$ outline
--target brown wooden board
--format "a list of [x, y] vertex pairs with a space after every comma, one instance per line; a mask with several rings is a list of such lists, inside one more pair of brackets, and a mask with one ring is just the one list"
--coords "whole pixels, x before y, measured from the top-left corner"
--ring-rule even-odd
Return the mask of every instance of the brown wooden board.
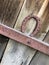
[[[22, 44], [21, 44], [20, 43], [18, 44], [18, 42], [12, 40], [9, 40], [7, 48], [6, 49], [5, 53], [1, 63], [2, 65], [29, 65], [31, 60], [32, 60], [32, 58], [34, 58], [34, 55], [36, 55], [36, 53], [37, 51], [31, 48]], [[42, 5], [42, 4], [44, 2], [44, 0], [25, 0], [23, 6], [19, 16], [18, 19], [14, 28], [18, 30], [21, 31], [21, 25], [24, 18], [29, 14], [32, 12], [37, 15], [38, 12], [38, 13]], [[41, 30], [35, 37], [37, 37], [38, 38], [41, 39], [42, 36], [42, 33], [45, 33], [45, 30], [47, 28], [47, 25], [48, 23], [46, 23], [47, 18], [46, 18], [48, 13], [46, 10], [46, 13], [44, 13], [44, 15], [41, 18], [42, 21], [41, 22], [42, 22], [42, 26], [41, 27], [42, 27]], [[33, 20], [32, 19], [30, 23], [27, 25], [27, 30], [31, 28], [30, 26], [33, 26], [34, 29], [34, 26], [33, 26], [36, 23], [32, 22]], [[44, 28], [43, 26], [45, 22], [46, 26]], [[32, 24], [34, 24], [32, 25]], [[44, 29], [44, 30], [43, 30]], [[32, 65], [33, 65], [33, 64]]]
[[[0, 22], [7, 25], [11, 27], [15, 27], [14, 26], [19, 14], [22, 7], [23, 3], [24, 0], [0, 0]], [[1, 35], [0, 36], [0, 61], [2, 57], [7, 44], [8, 40], [8, 38]]]

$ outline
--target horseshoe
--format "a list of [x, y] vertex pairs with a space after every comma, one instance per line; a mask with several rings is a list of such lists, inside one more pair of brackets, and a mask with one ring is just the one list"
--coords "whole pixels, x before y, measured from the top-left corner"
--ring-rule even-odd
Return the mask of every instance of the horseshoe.
[[32, 19], [32, 18], [36, 20], [36, 25], [34, 29], [31, 34], [31, 36], [32, 36], [36, 35], [39, 31], [41, 27], [41, 23], [40, 19], [42, 16], [49, 2], [48, 0], [45, 0], [37, 16], [31, 14], [26, 17], [25, 18], [22, 23], [21, 28], [21, 32], [23, 32], [24, 33], [26, 28], [25, 27], [25, 26], [28, 21], [28, 20]]
[[25, 27], [28, 21], [28, 20], [32, 19], [32, 18], [36, 20], [36, 25], [32, 33], [31, 32], [31, 36], [33, 36], [37, 34], [41, 27], [40, 19], [36, 16], [34, 15], [30, 15], [26, 17], [23, 21], [21, 27], [21, 32], [23, 32], [24, 33], [26, 28], [27, 27]]

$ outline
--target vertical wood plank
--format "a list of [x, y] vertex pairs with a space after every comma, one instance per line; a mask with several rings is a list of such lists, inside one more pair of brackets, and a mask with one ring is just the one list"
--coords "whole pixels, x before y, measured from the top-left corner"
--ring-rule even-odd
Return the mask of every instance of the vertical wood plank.
[[[23, 4], [23, 1], [25, 0], [0, 0], [0, 22], [7, 25], [11, 27], [14, 27], [16, 21], [20, 12], [21, 8]], [[5, 36], [0, 35], [0, 61], [1, 59], [5, 49], [8, 42], [8, 38], [4, 37]]]
[[[36, 56], [35, 54], [34, 60], [33, 58], [30, 64], [31, 65], [49, 65], [49, 56], [42, 53], [41, 52], [37, 52]], [[47, 27], [49, 30], [48, 25], [49, 27], [49, 4], [45, 12], [46, 14], [44, 21], [43, 19], [44, 22], [42, 26], [42, 33], [43, 33], [47, 33], [47, 34], [48, 35], [44, 38], [44, 41], [49, 43], [49, 31], [48, 33], [47, 32]], [[42, 35], [40, 39], [42, 39], [43, 41], [42, 37], [43, 37]]]

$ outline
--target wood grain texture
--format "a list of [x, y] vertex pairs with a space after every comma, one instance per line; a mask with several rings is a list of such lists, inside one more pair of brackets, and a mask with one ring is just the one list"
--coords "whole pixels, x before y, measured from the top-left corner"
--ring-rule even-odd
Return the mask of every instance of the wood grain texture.
[[[11, 27], [13, 27], [13, 25], [14, 25], [20, 11], [23, 0], [2, 0], [3, 6], [1, 3], [1, 12], [0, 17], [1, 15], [1, 21], [2, 23], [7, 25]], [[22, 2], [21, 3], [21, 1], [22, 1]], [[13, 24], [10, 24], [11, 23]]]
[[[11, 27], [14, 27], [16, 21], [19, 14], [24, 0], [0, 0], [0, 22], [7, 25]], [[8, 42], [8, 38], [4, 37], [5, 36], [0, 35], [0, 59], [1, 59], [5, 49]]]
[[[42, 53], [41, 52], [37, 52], [35, 56], [34, 59], [32, 59], [31, 63], [30, 63], [30, 65], [49, 65], [49, 56]], [[44, 20], [43, 20], [44, 21], [42, 25], [42, 30], [41, 31], [42, 33], [46, 33], [49, 30], [49, 4], [45, 12], [46, 13], [46, 16], [44, 16]], [[47, 34], [46, 38], [44, 39], [44, 36], [41, 36], [41, 38], [39, 38], [43, 40], [44, 39], [45, 42], [49, 42], [49, 32]], [[42, 38], [43, 37], [43, 39]], [[42, 35], [42, 34], [41, 35]]]
[[[29, 64], [31, 60], [34, 56], [36, 52], [37, 51], [24, 45], [19, 43], [18, 45], [18, 42], [16, 42], [12, 40], [10, 40], [6, 49], [4, 56], [2, 60], [1, 65], [29, 65]], [[31, 13], [31, 12], [37, 15], [37, 14], [39, 11], [41, 7], [44, 0], [41, 1], [37, 0], [25, 0], [21, 11], [15, 26], [15, 29], [19, 30], [20, 31], [21, 31], [21, 27], [22, 21], [25, 17]], [[26, 31], [28, 34], [29, 31], [27, 30], [30, 30], [33, 25], [33, 27], [34, 29], [35, 23], [31, 21], [33, 21], [32, 19], [30, 22], [26, 27]], [[29, 25], [29, 26], [28, 27], [28, 25]], [[30, 25], [31, 25], [31, 26], [30, 27]]]

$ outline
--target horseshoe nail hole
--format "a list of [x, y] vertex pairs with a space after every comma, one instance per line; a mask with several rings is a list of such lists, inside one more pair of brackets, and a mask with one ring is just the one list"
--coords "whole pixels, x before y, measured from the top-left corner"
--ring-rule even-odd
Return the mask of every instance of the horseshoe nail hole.
[[24, 33], [28, 34], [28, 35], [32, 33], [34, 31], [36, 24], [36, 20], [32, 18], [33, 19], [28, 20], [28, 21], [25, 27], [26, 27], [25, 32]]

